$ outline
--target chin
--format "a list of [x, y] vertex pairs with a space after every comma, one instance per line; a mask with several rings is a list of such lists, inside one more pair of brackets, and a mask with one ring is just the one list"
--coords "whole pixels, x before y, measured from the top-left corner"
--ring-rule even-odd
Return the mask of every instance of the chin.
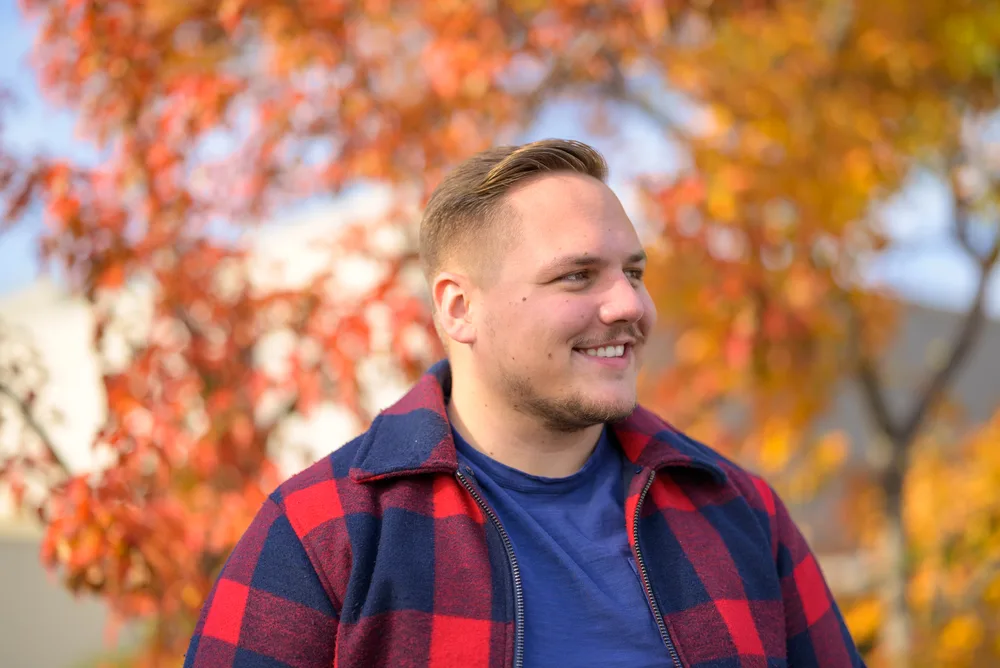
[[594, 394], [586, 397], [586, 403], [597, 412], [611, 416], [626, 416], [634, 410], [637, 404], [637, 398], [634, 392], [608, 394], [610, 393]]
[[637, 396], [636, 383], [630, 379], [613, 382], [596, 382], [582, 389], [582, 394], [595, 404], [604, 403], [618, 405], [635, 403]]

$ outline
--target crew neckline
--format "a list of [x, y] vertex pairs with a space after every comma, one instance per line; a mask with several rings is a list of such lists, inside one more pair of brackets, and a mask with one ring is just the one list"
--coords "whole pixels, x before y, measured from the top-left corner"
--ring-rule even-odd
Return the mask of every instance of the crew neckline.
[[470, 461], [473, 465], [482, 470], [497, 484], [505, 488], [516, 491], [535, 494], [555, 494], [567, 492], [578, 487], [593, 477], [598, 470], [612, 461], [615, 454], [606, 426], [602, 431], [595, 448], [584, 464], [577, 472], [565, 477], [547, 477], [527, 473], [502, 463], [475, 448], [464, 439], [456, 430], [452, 429], [458, 455]]

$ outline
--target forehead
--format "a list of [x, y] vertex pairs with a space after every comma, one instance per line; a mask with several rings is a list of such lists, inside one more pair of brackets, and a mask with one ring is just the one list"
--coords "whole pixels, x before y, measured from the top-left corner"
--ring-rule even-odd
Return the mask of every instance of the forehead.
[[522, 260], [551, 262], [555, 256], [589, 254], [610, 259], [621, 259], [640, 250], [640, 242], [635, 229], [618, 199], [607, 185], [596, 179], [585, 175], [568, 173], [543, 176], [510, 193], [508, 203], [518, 214], [520, 233], [511, 251]]

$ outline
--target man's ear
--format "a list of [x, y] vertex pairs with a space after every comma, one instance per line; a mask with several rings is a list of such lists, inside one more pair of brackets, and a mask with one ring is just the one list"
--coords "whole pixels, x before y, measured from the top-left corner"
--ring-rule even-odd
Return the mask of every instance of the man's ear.
[[472, 304], [471, 302], [472, 288], [471, 282], [467, 276], [450, 272], [440, 272], [431, 283], [431, 292], [440, 328], [447, 337], [459, 343], [472, 344], [476, 337], [476, 331], [470, 317]]

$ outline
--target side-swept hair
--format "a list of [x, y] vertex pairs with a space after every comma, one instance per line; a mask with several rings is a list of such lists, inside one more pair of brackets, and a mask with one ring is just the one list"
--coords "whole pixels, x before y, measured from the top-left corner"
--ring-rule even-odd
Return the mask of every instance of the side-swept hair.
[[434, 191], [425, 209], [420, 228], [419, 249], [423, 271], [430, 282], [445, 263], [457, 255], [475, 251], [485, 260], [498, 249], [498, 243], [509, 237], [509, 228], [515, 224], [514, 215], [506, 205], [505, 197], [516, 187], [544, 173], [569, 172], [588, 175], [603, 182], [607, 180], [608, 168], [604, 157], [593, 147], [576, 140], [547, 139], [518, 146], [500, 146], [485, 150], [465, 160], [448, 173]]

